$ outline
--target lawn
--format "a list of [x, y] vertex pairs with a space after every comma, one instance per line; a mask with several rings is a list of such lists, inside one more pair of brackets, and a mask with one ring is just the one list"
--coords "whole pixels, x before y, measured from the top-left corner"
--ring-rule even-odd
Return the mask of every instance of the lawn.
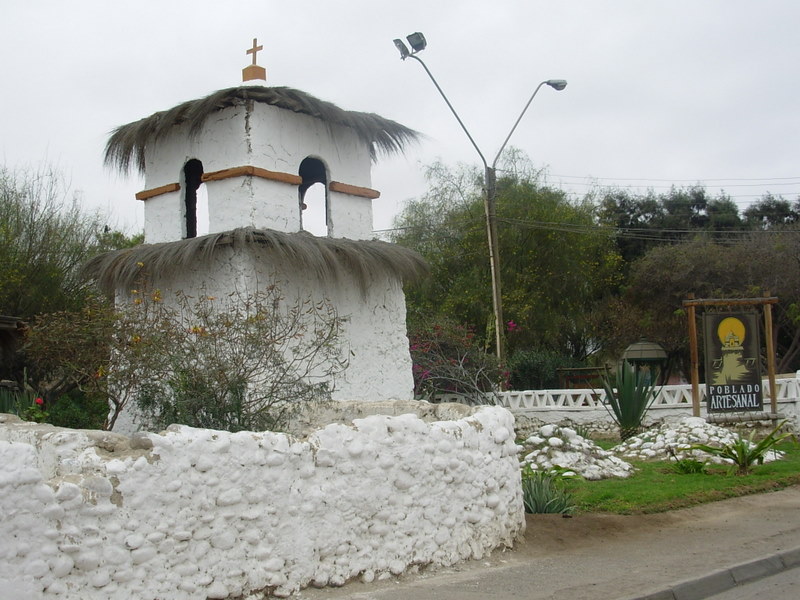
[[718, 466], [709, 466], [706, 473], [690, 474], [679, 474], [672, 469], [670, 463], [664, 461], [644, 462], [631, 461], [637, 470], [635, 474], [626, 479], [609, 479], [597, 481], [573, 480], [566, 482], [567, 489], [572, 493], [577, 512], [604, 512], [627, 514], [661, 512], [726, 498], [780, 489], [792, 485], [800, 484], [800, 446], [792, 443], [784, 443], [776, 447], [786, 453], [782, 460], [754, 466], [750, 475], [742, 476], [729, 474], [729, 468]]

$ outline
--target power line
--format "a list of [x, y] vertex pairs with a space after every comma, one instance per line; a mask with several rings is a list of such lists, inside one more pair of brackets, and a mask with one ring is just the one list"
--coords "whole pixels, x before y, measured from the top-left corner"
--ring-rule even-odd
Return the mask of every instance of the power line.
[[[800, 176], [786, 177], [760, 178], [710, 178], [676, 179], [640, 178], [610, 177], [601, 177], [569, 175], [547, 174], [551, 177], [606, 181], [636, 181], [673, 182], [707, 184], [711, 182], [743, 181], [752, 182], [762, 182], [794, 180], [800, 185]], [[740, 184], [743, 185], [760, 185], [758, 184]]]

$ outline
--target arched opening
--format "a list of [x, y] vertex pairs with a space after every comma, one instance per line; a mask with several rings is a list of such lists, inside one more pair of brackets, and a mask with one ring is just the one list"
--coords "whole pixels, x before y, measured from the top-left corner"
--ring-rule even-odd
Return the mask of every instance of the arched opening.
[[301, 163], [298, 172], [303, 181], [299, 187], [299, 199], [301, 222], [301, 229], [318, 236], [327, 236], [329, 232], [329, 222], [327, 184], [327, 171], [323, 162], [318, 158], [307, 157]]
[[209, 233], [208, 199], [205, 187], [202, 183], [203, 167], [202, 162], [197, 159], [191, 159], [185, 163], [183, 170], [185, 195], [184, 193], [185, 238], [191, 238]]

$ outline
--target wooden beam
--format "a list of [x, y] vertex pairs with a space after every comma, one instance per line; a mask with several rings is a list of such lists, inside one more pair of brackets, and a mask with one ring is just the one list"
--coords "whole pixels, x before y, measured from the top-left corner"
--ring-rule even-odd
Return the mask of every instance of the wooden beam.
[[250, 165], [246, 165], [203, 174], [201, 178], [202, 182], [216, 181], [223, 180], [228, 178], [244, 176], [252, 176], [299, 186], [303, 180], [300, 176], [289, 173], [272, 171]]
[[693, 416], [700, 417], [699, 369], [699, 358], [697, 336], [696, 318], [694, 305], [689, 305], [687, 310], [690, 348], [691, 373], [692, 397], [692, 402]]
[[331, 181], [329, 185], [329, 190], [331, 191], [372, 199], [380, 198], [380, 192], [376, 190], [364, 187], [356, 186], [335, 181]]
[[766, 340], [767, 360], [768, 376], [770, 388], [770, 407], [773, 414], [777, 414], [777, 387], [775, 373], [775, 349], [773, 341], [773, 333], [772, 308], [771, 304], [765, 304], [764, 309], [765, 335]]
[[[303, 181], [299, 175], [283, 172], [272, 171], [250, 165], [245, 165], [202, 174], [201, 179], [203, 183], [237, 177], [252, 176], [293, 185], [301, 185]], [[371, 199], [380, 198], [380, 192], [370, 188], [352, 185], [336, 181], [331, 181], [328, 187], [330, 191]], [[178, 183], [172, 183], [136, 193], [136, 199], [143, 200], [182, 189]]]
[[683, 300], [683, 307], [698, 306], [732, 306], [755, 305], [766, 305], [778, 303], [778, 297], [764, 297], [762, 298], [721, 299], [691, 299]]
[[179, 191], [181, 186], [177, 183], [171, 183], [158, 187], [141, 191], [135, 194], [135, 198], [142, 201], [154, 197], [167, 193]]

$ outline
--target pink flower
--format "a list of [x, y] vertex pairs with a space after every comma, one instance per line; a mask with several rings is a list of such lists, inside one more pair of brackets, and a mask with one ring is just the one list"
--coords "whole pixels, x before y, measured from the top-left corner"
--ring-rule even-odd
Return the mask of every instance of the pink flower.
[[44, 403], [43, 399], [41, 397], [37, 397], [34, 401], [36, 405], [42, 406]]
[[512, 332], [520, 328], [519, 327], [513, 320], [511, 320], [507, 322], [507, 330], [508, 332]]

